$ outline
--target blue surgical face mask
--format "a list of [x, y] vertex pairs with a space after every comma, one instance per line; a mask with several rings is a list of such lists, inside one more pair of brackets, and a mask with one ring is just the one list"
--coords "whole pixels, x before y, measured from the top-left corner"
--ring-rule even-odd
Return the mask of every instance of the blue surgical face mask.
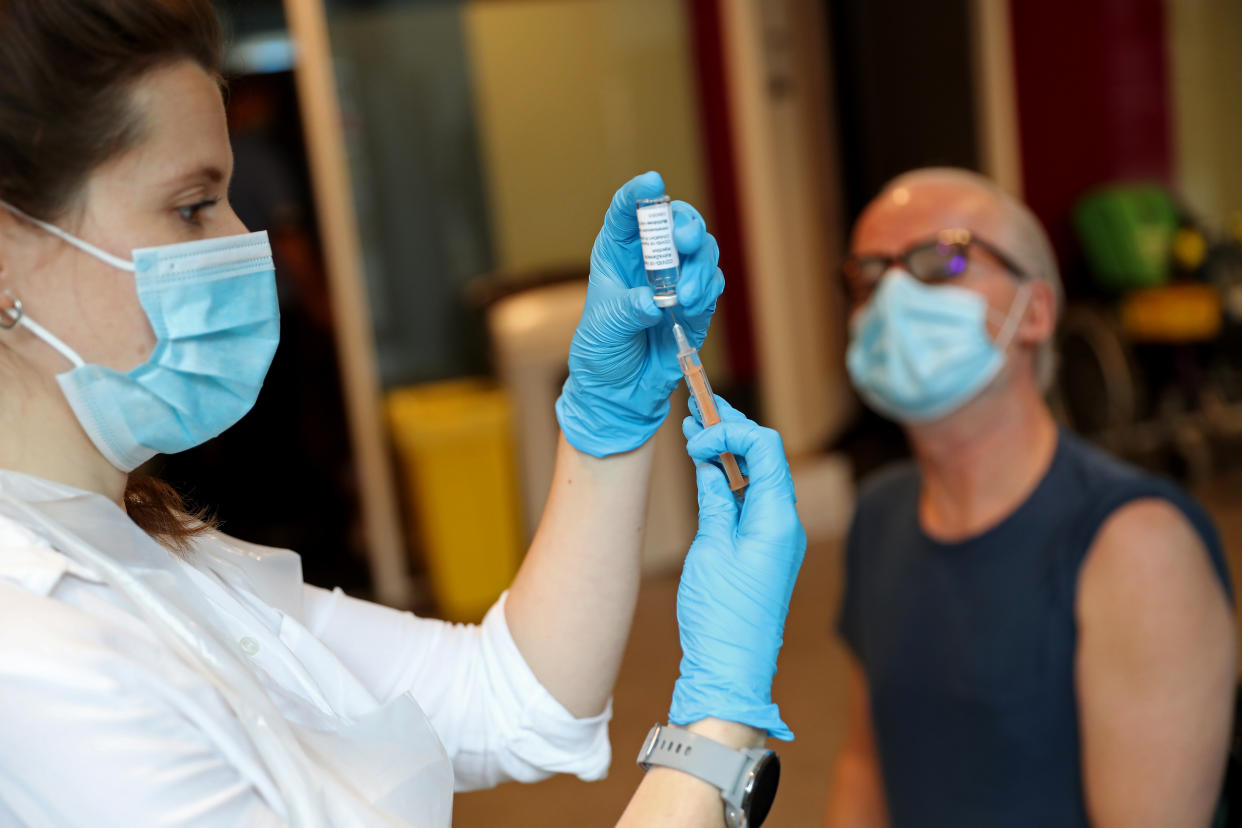
[[279, 341], [279, 313], [271, 248], [265, 231], [135, 250], [132, 261], [123, 260], [0, 201], [0, 205], [113, 267], [134, 273], [139, 299], [158, 340], [148, 360], [126, 374], [84, 361], [74, 350], [23, 312], [19, 301], [0, 314], [0, 328], [20, 324], [60, 353], [75, 366], [56, 378], [75, 415], [98, 450], [114, 466], [128, 473], [158, 453], [177, 453], [213, 438], [241, 419], [254, 405]]
[[977, 293], [951, 285], [927, 286], [902, 270], [888, 272], [864, 308], [853, 318], [846, 364], [855, 388], [873, 409], [899, 422], [910, 424], [936, 420], [954, 412], [979, 395], [998, 375], [1006, 362], [1006, 352], [1029, 299], [1029, 283], [1023, 282], [994, 342], [985, 325], [991, 311], [985, 299]]

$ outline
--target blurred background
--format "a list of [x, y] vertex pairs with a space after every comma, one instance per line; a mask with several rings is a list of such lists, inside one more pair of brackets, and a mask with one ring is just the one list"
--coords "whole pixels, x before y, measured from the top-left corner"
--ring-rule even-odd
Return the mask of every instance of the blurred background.
[[[165, 459], [160, 473], [198, 502], [212, 505], [232, 535], [301, 551], [307, 581], [461, 622], [478, 619], [511, 579], [543, 506], [557, 437], [553, 408], [583, 298], [590, 248], [614, 189], [638, 172], [659, 169], [672, 196], [695, 203], [720, 242], [728, 287], [703, 353], [715, 390], [786, 437], [811, 545], [792, 610], [775, 693], [800, 739], [782, 750], [786, 774], [769, 825], [811, 825], [820, 820], [829, 765], [840, 737], [842, 655], [832, 635], [842, 537], [859, 476], [907, 451], [900, 431], [859, 407], [844, 373], [845, 306], [837, 275], [851, 221], [889, 177], [932, 163], [980, 170], [1028, 202], [1057, 245], [1067, 291], [1055, 408], [1065, 424], [1132, 461], [1182, 480], [1213, 510], [1237, 573], [1242, 569], [1242, 262], [1242, 4], [1229, 0], [216, 0], [231, 36], [228, 109], [237, 163], [231, 199], [244, 222], [271, 232], [280, 284], [283, 342], [256, 410], [236, 428], [197, 450]], [[673, 610], [677, 568], [694, 531], [694, 479], [676, 427], [685, 408], [675, 401], [671, 427], [659, 433], [645, 554], [646, 581], [615, 704], [613, 773], [601, 784], [562, 779], [458, 797], [455, 825], [610, 826], [640, 777], [631, 760], [649, 726], [665, 714], [678, 659]], [[261, 470], [247, 479], [226, 472], [240, 462]]]

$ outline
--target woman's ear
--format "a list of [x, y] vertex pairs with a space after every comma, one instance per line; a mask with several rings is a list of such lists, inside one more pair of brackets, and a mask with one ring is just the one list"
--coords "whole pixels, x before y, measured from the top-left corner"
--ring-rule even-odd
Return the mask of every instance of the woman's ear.
[[[15, 287], [12, 282], [7, 264], [10, 245], [10, 236], [4, 232], [5, 230], [3, 217], [0, 217], [0, 313], [13, 307], [14, 301]], [[8, 322], [6, 318], [0, 317], [0, 327], [6, 327]], [[5, 212], [0, 208], [0, 213]]]
[[20, 305], [17, 298], [18, 289], [12, 277], [12, 253], [17, 243], [17, 231], [21, 230], [19, 220], [7, 209], [0, 205], [0, 329], [8, 329], [14, 326], [20, 311]]
[[27, 283], [19, 275], [27, 271], [28, 265], [27, 257], [31, 254], [32, 239], [38, 241], [31, 225], [0, 204], [0, 308], [12, 308], [14, 297], [20, 298]]
[[5, 281], [5, 267], [7, 260], [7, 253], [13, 241], [15, 217], [4, 207], [0, 205], [0, 288], [9, 287]]
[[16, 288], [13, 278], [14, 252], [20, 248], [26, 228], [20, 219], [4, 206], [0, 204], [0, 290], [11, 290], [16, 292]]

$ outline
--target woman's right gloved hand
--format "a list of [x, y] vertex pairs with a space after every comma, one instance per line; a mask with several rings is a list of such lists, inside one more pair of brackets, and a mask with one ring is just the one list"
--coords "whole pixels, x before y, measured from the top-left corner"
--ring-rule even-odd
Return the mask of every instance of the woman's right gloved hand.
[[[699, 529], [685, 562], [677, 597], [677, 612], [683, 656], [670, 711], [670, 723], [682, 725], [710, 717], [742, 723], [789, 741], [793, 736], [770, 697], [789, 602], [806, 547], [806, 537], [796, 511], [793, 483], [779, 433], [750, 421], [717, 396], [722, 423], [705, 429], [689, 416], [683, 424], [689, 453], [696, 463], [699, 505]], [[730, 490], [724, 472], [712, 462], [723, 451], [730, 451], [743, 463], [750, 482], [740, 503]]]
[[[636, 212], [637, 200], [664, 195], [664, 182], [657, 172], [648, 172], [629, 181], [615, 194], [593, 247], [587, 294], [582, 316], [571, 342], [568, 362], [569, 374], [555, 407], [558, 421], [569, 444], [596, 458], [627, 452], [647, 442], [668, 416], [670, 395], [682, 377], [671, 331], [647, 281]], [[716, 240], [707, 232], [702, 218], [690, 204], [673, 201], [674, 241], [679, 254], [678, 315], [691, 342], [698, 348], [704, 339], [724, 283]]]

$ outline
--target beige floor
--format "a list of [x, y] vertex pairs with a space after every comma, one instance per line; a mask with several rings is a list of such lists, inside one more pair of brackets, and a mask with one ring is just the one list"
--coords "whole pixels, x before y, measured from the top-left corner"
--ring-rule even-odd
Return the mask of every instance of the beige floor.
[[[534, 786], [506, 785], [494, 790], [462, 795], [456, 799], [454, 825], [460, 828], [589, 828], [613, 825], [641, 775], [632, 760], [648, 728], [665, 715], [679, 656], [674, 611], [676, 582], [673, 577], [649, 581], [640, 594], [638, 614], [617, 689], [611, 735], [614, 748], [613, 768], [607, 780], [589, 784], [562, 777]], [[829, 765], [841, 736], [842, 722], [844, 654], [830, 632], [839, 593], [840, 546], [833, 544], [811, 548], [792, 603], [774, 696], [799, 739], [781, 747], [783, 773], [780, 792], [766, 826], [807, 828], [820, 825]], [[1242, 476], [1241, 472], [1220, 479], [1198, 493], [1216, 518], [1230, 556], [1236, 591], [1242, 566]]]

